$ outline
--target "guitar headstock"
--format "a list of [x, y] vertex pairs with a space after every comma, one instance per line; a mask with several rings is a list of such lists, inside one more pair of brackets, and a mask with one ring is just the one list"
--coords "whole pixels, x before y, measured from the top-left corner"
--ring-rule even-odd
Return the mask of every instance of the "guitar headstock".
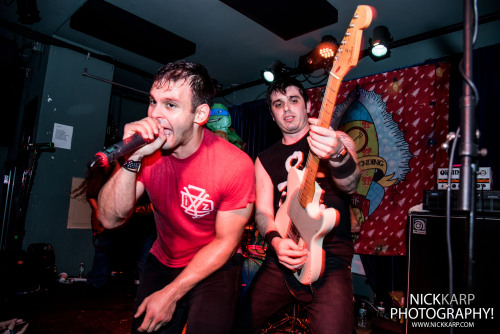
[[333, 66], [330, 74], [340, 79], [341, 79], [348, 73], [350, 69], [356, 66], [359, 58], [362, 35], [362, 31], [368, 27], [372, 21], [374, 9], [370, 6], [364, 5], [359, 5], [356, 10], [347, 30], [337, 52]]

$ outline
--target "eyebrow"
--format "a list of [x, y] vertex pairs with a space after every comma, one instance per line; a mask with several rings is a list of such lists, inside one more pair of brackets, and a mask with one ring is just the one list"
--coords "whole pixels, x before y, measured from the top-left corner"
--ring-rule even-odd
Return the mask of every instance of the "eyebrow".
[[157, 102], [158, 103], [178, 102], [179, 102], [179, 100], [171, 97], [163, 98], [158, 99], [156, 98], [151, 94], [149, 94], [149, 98]]
[[164, 102], [162, 103], [169, 102], [177, 102], [178, 100], [174, 98], [168, 97], [170, 98], [161, 98], [159, 102]]
[[[287, 100], [289, 100], [295, 98], [300, 98], [300, 95], [295, 95], [287, 96], [285, 95]], [[272, 104], [274, 104], [274, 103], [279, 101], [281, 102], [284, 100], [281, 98], [281, 97], [274, 100], [272, 100]]]

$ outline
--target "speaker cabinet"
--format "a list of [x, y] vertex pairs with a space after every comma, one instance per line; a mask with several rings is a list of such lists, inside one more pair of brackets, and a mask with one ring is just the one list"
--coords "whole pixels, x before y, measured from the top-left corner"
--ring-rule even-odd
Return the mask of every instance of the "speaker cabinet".
[[[461, 213], [453, 212], [450, 222], [450, 231], [453, 271], [449, 270], [447, 235], [447, 220], [445, 215], [426, 212], [415, 212], [408, 215], [408, 237], [407, 241], [408, 271], [408, 280], [406, 302], [406, 333], [450, 333], [453, 325], [453, 333], [472, 332], [485, 332], [494, 325], [496, 313], [500, 304], [498, 285], [500, 281], [498, 256], [499, 252], [500, 220], [499, 216], [477, 217], [472, 224], [468, 222], [469, 218]], [[451, 312], [456, 316], [451, 324], [449, 318], [444, 312]], [[450, 295], [450, 274], [452, 274], [453, 290]]]

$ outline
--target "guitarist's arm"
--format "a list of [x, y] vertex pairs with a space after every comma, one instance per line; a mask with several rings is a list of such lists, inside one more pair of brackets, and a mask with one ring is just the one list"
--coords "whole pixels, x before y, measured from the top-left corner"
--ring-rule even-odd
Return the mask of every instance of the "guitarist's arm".
[[356, 190], [361, 174], [358, 164], [354, 141], [345, 133], [340, 131], [336, 131], [337, 137], [342, 144], [347, 150], [348, 154], [339, 161], [337, 161], [330, 159], [329, 162], [331, 167], [333, 179], [339, 189], [351, 194]]
[[[310, 118], [311, 129], [310, 133], [309, 142], [312, 152], [316, 154], [320, 159], [328, 159], [331, 168], [333, 180], [338, 188], [342, 191], [351, 194], [356, 190], [360, 176], [360, 170], [357, 161], [354, 141], [345, 133], [340, 131], [335, 131], [331, 128], [326, 128], [317, 126], [317, 119]], [[347, 154], [336, 157], [342, 152], [344, 148], [347, 149]]]
[[[261, 235], [265, 237], [267, 233], [274, 231], [278, 231], [276, 224], [275, 225], [273, 200], [274, 200], [273, 184], [270, 177], [262, 165], [258, 157], [255, 163], [256, 187], [256, 209], [255, 218], [256, 226]], [[299, 246], [291, 239], [284, 237], [274, 237], [268, 245], [274, 249], [281, 264], [290, 269], [294, 269], [299, 268], [303, 265], [307, 258], [308, 250]]]

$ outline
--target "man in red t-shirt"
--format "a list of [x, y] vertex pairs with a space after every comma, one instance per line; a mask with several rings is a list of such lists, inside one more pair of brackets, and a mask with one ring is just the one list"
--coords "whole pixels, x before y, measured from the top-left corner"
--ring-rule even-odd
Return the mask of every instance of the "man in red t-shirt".
[[146, 190], [153, 204], [158, 236], [151, 250], [138, 291], [132, 332], [180, 333], [187, 319], [186, 333], [230, 333], [240, 287], [241, 262], [235, 255], [245, 226], [252, 213], [255, 196], [255, 181], [252, 161], [244, 152], [203, 128], [209, 117], [214, 89], [205, 67], [195, 63], [179, 61], [166, 65], [156, 74], [150, 93], [148, 117], [125, 125], [124, 139], [139, 132], [149, 143], [133, 152], [105, 185], [99, 195], [99, 208], [103, 225], [107, 228], [119, 227], [130, 214], [137, 200]]

